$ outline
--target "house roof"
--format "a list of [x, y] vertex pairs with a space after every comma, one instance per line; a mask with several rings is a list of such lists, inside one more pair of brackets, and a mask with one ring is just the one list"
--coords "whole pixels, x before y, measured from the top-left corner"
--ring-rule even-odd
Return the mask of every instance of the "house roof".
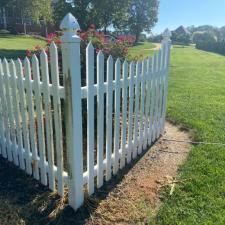
[[173, 31], [179, 34], [185, 34], [183, 33], [188, 34], [190, 34], [190, 32], [182, 25], [180, 26], [175, 30]]

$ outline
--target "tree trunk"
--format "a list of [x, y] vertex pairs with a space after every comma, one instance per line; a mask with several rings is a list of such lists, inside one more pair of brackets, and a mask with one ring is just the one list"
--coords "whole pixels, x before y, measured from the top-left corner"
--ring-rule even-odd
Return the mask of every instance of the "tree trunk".
[[107, 32], [107, 26], [104, 26], [104, 33], [106, 36]]
[[135, 41], [135, 44], [138, 43], [140, 35], [140, 32], [137, 31], [135, 34], [135, 39], [136, 37]]
[[4, 29], [7, 29], [7, 21], [6, 17], [5, 8], [3, 7], [2, 11], [3, 9], [3, 19]]

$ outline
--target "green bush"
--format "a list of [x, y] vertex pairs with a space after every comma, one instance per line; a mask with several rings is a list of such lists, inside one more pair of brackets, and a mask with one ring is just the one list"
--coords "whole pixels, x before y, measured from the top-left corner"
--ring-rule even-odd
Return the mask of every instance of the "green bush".
[[207, 31], [203, 32], [194, 32], [192, 36], [192, 42], [196, 44], [200, 43], [201, 42], [215, 42], [217, 41], [217, 37], [212, 32], [208, 32]]
[[173, 43], [174, 44], [185, 45], [189, 45], [191, 42], [191, 38], [189, 34], [180, 34], [176, 32], [172, 32], [172, 36], [171, 39]]
[[196, 48], [201, 50], [213, 52], [223, 55], [225, 55], [225, 40], [221, 40], [223, 41], [211, 41], [199, 42], [196, 44]]
[[10, 31], [3, 29], [1, 31], [0, 29], [0, 34], [9, 34], [10, 32]]

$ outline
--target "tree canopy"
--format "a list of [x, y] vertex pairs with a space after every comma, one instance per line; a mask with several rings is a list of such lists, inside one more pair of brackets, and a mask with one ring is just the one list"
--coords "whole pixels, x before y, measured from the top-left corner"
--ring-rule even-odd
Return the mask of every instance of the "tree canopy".
[[130, 31], [130, 32], [136, 36], [136, 40], [138, 41], [138, 40], [142, 31], [150, 32], [152, 28], [158, 20], [158, 14], [159, 0], [132, 0], [132, 2], [129, 8], [128, 14], [129, 16], [127, 27]]
[[140, 35], [143, 31], [150, 32], [152, 27], [154, 26], [158, 19], [158, 12], [159, 0], [75, 0], [73, 3], [73, 7], [64, 0], [59, 0], [55, 1], [49, 0], [0, 0], [0, 7], [6, 7], [9, 11], [14, 8], [17, 15], [30, 18], [37, 23], [45, 22], [43, 23], [54, 22], [59, 25], [63, 17], [69, 12], [70, 12], [78, 19], [81, 29], [86, 30], [90, 24], [95, 24], [96, 28], [106, 31], [109, 27], [113, 27], [116, 30], [122, 31], [136, 36], [137, 41], [139, 39]]
[[197, 44], [201, 42], [216, 42], [217, 40], [217, 38], [214, 33], [207, 31], [202, 32], [198, 31], [196, 32], [194, 32], [192, 36], [192, 39], [193, 43]]
[[66, 13], [70, 12], [75, 15], [79, 22], [81, 28], [86, 29], [91, 24], [95, 24], [96, 28], [100, 29], [104, 29], [106, 31], [107, 27], [111, 25], [118, 27], [123, 23], [128, 20], [127, 11], [130, 4], [131, 0], [102, 0], [76, 0], [73, 5], [75, 6], [71, 8], [71, 5], [66, 3], [65, 0], [60, 0], [55, 4], [54, 11], [55, 20], [59, 23], [63, 17]]
[[94, 23], [97, 28], [106, 30], [111, 24], [116, 29], [124, 31], [129, 31], [129, 33], [134, 34], [138, 40], [140, 35], [143, 31], [150, 32], [152, 27], [154, 26], [158, 19], [158, 12], [159, 0], [103, 0], [78, 0], [74, 1], [74, 7], [71, 7], [71, 5], [66, 3], [65, 0], [60, 0], [56, 3], [54, 13], [56, 21], [59, 22], [66, 13], [69, 12], [73, 13], [77, 18], [82, 29], [87, 29], [88, 25]]
[[52, 22], [52, 1], [50, 0], [31, 0], [33, 1], [27, 0], [0, 0], [0, 6], [3, 7], [7, 8], [14, 9], [15, 13], [19, 16], [23, 15], [23, 17], [28, 17], [30, 18], [37, 23], [40, 23], [41, 21], [45, 22], [43, 23]]

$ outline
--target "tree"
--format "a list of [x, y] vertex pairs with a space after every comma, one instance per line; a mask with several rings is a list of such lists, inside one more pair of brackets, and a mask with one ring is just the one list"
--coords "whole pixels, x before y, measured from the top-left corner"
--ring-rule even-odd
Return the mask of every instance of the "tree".
[[191, 41], [190, 34], [186, 33], [178, 33], [174, 31], [173, 30], [171, 39], [174, 44], [187, 45], [189, 45]]
[[[57, 24], [59, 25], [62, 19], [67, 13], [71, 12], [78, 20], [79, 24], [81, 28], [86, 30], [87, 28], [93, 21], [91, 21], [91, 17], [93, 17], [92, 12], [92, 8], [91, 4], [92, 0], [76, 0], [74, 3], [74, 7], [73, 7], [69, 4], [64, 1], [66, 0], [58, 0], [57, 3], [54, 4], [54, 18]], [[96, 22], [95, 20], [95, 24], [98, 24], [97, 20]]]
[[193, 43], [197, 44], [201, 43], [216, 42], [217, 40], [217, 38], [214, 33], [210, 32], [194, 32], [192, 36], [192, 39]]
[[132, 0], [128, 13], [129, 17], [127, 25], [127, 29], [129, 29], [131, 33], [135, 35], [136, 39], [136, 43], [139, 39], [140, 35], [143, 31], [150, 32], [152, 27], [153, 27], [158, 20], [158, 14], [159, 0]]
[[28, 14], [30, 14], [30, 16], [35, 22], [40, 23], [42, 20], [46, 25], [46, 23], [54, 21], [53, 20], [52, 4], [52, 0], [35, 0], [29, 1], [27, 0], [27, 5], [26, 5], [28, 10], [29, 10]]
[[45, 22], [44, 23], [52, 22], [52, 1], [50, 0], [31, 0], [33, 1], [27, 0], [7, 0], [9, 1], [4, 0], [0, 0], [0, 6], [5, 8], [6, 9], [14, 9], [15, 14], [19, 16], [28, 17], [37, 23]]
[[223, 36], [223, 32], [222, 34], [221, 29], [218, 28], [210, 25], [204, 25], [198, 26], [196, 27], [192, 25], [193, 26], [191, 26], [187, 28], [192, 34], [196, 32], [206, 32], [214, 34], [218, 40], [222, 40], [224, 38]]
[[222, 40], [223, 39], [225, 39], [225, 26], [224, 26], [220, 28], [220, 32]]
[[128, 8], [131, 0], [122, 0], [124, 1], [118, 0], [78, 0], [74, 1], [74, 7], [71, 7], [71, 5], [66, 3], [65, 0], [59, 0], [54, 7], [54, 15], [57, 22], [59, 23], [66, 14], [70, 12], [77, 18], [81, 28], [82, 29], [86, 30], [90, 24], [95, 24], [96, 28], [102, 29], [106, 32], [108, 26], [113, 25], [116, 27], [120, 27], [124, 22], [128, 20], [127, 13]]
[[112, 24], [115, 28], [119, 29], [123, 28], [124, 24], [128, 22], [129, 17], [127, 13], [131, 3], [131, 0], [93, 0], [92, 3], [94, 14], [97, 18], [96, 18], [99, 23], [99, 27], [104, 29], [105, 33], [106, 31], [108, 26]]

